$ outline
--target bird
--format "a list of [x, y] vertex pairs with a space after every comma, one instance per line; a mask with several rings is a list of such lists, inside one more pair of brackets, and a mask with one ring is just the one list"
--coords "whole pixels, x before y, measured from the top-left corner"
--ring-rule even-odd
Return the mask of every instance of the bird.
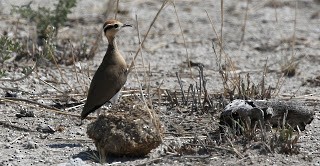
[[127, 27], [133, 27], [129, 24], [122, 23], [117, 20], [106, 20], [103, 26], [103, 31], [108, 41], [108, 47], [103, 59], [100, 65], [92, 78], [88, 92], [87, 99], [81, 113], [81, 121], [86, 118], [89, 114], [93, 112], [99, 108], [107, 102], [111, 102], [113, 104], [117, 101], [117, 97], [119, 94], [121, 89], [124, 85], [126, 83], [128, 71], [126, 61], [120, 53], [118, 49], [116, 39], [116, 35], [122, 28]]

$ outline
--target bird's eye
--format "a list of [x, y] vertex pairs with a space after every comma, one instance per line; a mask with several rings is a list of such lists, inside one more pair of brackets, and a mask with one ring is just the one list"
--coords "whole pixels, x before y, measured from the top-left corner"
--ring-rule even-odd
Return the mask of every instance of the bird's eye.
[[114, 24], [114, 28], [118, 28], [120, 26], [118, 24]]

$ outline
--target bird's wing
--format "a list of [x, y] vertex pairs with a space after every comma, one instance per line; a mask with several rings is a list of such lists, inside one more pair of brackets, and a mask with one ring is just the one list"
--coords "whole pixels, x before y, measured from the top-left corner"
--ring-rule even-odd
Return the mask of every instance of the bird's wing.
[[101, 69], [99, 67], [93, 78], [90, 86], [86, 103], [81, 114], [81, 117], [84, 118], [89, 114], [94, 111], [98, 108], [100, 107], [108, 101], [118, 92], [119, 92], [125, 83], [127, 78], [126, 73], [121, 68], [120, 70], [115, 68], [107, 68]]

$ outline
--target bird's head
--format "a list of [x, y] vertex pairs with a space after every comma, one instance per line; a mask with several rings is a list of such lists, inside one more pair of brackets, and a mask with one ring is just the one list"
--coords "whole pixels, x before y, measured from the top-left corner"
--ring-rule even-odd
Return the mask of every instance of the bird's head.
[[113, 38], [114, 38], [117, 32], [124, 27], [132, 27], [131, 25], [122, 23], [116, 20], [108, 20], [104, 23], [103, 28], [103, 30], [105, 35], [108, 39]]

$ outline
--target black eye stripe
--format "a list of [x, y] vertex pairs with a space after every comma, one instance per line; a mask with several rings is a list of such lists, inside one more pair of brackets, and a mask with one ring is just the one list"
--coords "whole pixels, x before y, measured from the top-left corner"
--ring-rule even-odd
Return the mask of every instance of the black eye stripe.
[[108, 25], [107, 23], [104, 23], [103, 27], [103, 31]]
[[108, 29], [117, 28], [120, 26], [118, 24], [110, 25], [111, 24], [107, 24], [105, 25], [104, 26], [104, 31], [105, 33]]
[[108, 30], [112, 28], [114, 28], [114, 26], [112, 25], [105, 25], [104, 28], [104, 32], [106, 32]]

